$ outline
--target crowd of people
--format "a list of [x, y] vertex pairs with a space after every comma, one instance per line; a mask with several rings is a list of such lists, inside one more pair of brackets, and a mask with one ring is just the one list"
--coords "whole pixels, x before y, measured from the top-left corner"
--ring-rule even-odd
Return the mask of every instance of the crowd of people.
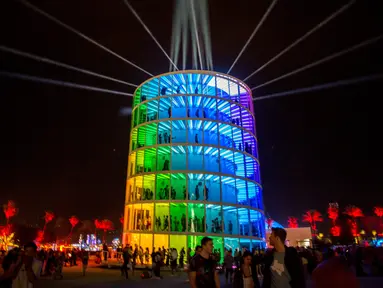
[[[177, 248], [154, 247], [151, 252], [148, 247], [126, 245], [118, 250], [117, 257], [121, 258], [121, 275], [129, 279], [128, 270], [132, 270], [133, 275], [138, 264], [145, 268], [140, 277], [145, 278], [162, 279], [161, 274], [162, 267], [169, 267], [173, 275], [178, 271], [187, 271], [188, 279], [192, 288], [221, 287], [219, 273], [223, 273], [226, 284], [236, 288], [304, 288], [309, 278], [314, 288], [354, 288], [359, 287], [357, 277], [370, 276], [383, 276], [383, 248], [373, 247], [360, 247], [355, 245], [338, 247], [322, 247], [318, 249], [285, 246], [287, 232], [281, 228], [273, 228], [270, 237], [270, 244], [274, 248], [266, 250], [256, 249], [249, 251], [245, 248], [232, 250], [225, 249], [222, 254], [220, 249], [214, 249], [213, 240], [205, 236], [195, 250], [182, 248], [178, 252]], [[34, 284], [41, 275], [61, 279], [63, 266], [77, 266], [80, 259], [83, 275], [85, 275], [89, 259], [89, 252], [75, 249], [63, 252], [43, 249], [37, 251], [36, 243], [30, 242], [23, 249], [15, 248], [7, 252], [1, 250], [0, 261], [3, 271], [0, 277], [0, 288], [17, 288], [22, 287], [33, 288]], [[101, 253], [97, 254], [96, 263], [101, 263]], [[104, 247], [104, 261], [109, 256]]]

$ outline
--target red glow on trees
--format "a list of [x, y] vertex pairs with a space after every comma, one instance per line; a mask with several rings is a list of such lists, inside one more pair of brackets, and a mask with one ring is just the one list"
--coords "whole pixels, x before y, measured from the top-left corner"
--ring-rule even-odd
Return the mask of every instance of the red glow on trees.
[[344, 212], [344, 213], [352, 218], [351, 224], [351, 228], [353, 236], [358, 236], [357, 229], [357, 224], [356, 219], [365, 216], [360, 208], [353, 205], [348, 205], [350, 206], [347, 206]]
[[103, 242], [105, 242], [105, 235], [107, 231], [115, 230], [114, 229], [114, 225], [112, 221], [108, 219], [98, 220], [97, 218], [94, 222], [96, 229], [97, 229], [103, 230], [104, 233], [103, 238]]
[[1, 236], [5, 236], [8, 237], [12, 232], [12, 225], [8, 224], [7, 225], [0, 227], [0, 234]]
[[383, 217], [383, 207], [376, 206], [375, 208], [374, 206], [374, 212], [376, 215], [377, 216], [381, 218]]
[[45, 221], [44, 227], [43, 230], [45, 232], [47, 224], [53, 220], [55, 216], [53, 212], [47, 211], [45, 211], [44, 221]]
[[69, 219], [69, 221], [72, 227], [72, 229], [81, 221], [75, 216], [71, 216]]
[[329, 219], [331, 219], [335, 224], [335, 222], [338, 217], [339, 213], [339, 209], [336, 207], [330, 206], [327, 211]]
[[302, 219], [303, 222], [307, 222], [310, 224], [311, 228], [313, 231], [313, 235], [315, 235], [315, 231], [317, 230], [316, 223], [317, 222], [322, 222], [323, 220], [322, 215], [319, 211], [315, 210], [308, 210], [310, 211], [306, 211]]
[[376, 206], [375, 208], [374, 206], [374, 211], [375, 215], [377, 215], [380, 219], [380, 228], [382, 228], [383, 224], [382, 217], [383, 219], [383, 207]]
[[330, 231], [331, 235], [336, 236], [340, 236], [340, 227], [338, 226], [333, 226]]
[[344, 212], [344, 214], [348, 215], [352, 218], [354, 219], [365, 216], [360, 208], [353, 205], [348, 205], [350, 206], [347, 206]]
[[298, 219], [294, 217], [288, 217], [288, 227], [291, 228], [298, 228]]
[[75, 216], [71, 216], [69, 219], [70, 225], [71, 223], [71, 228], [70, 232], [68, 236], [68, 238], [71, 238], [73, 231], [74, 227], [81, 221]]
[[272, 226], [273, 221], [270, 217], [266, 219], [267, 228], [269, 231], [272, 227]]
[[7, 204], [5, 204], [3, 205], [3, 209], [5, 216], [7, 220], [7, 225], [9, 222], [10, 218], [14, 217], [18, 212], [18, 208], [16, 206], [14, 201], [10, 200], [8, 200]]
[[35, 242], [39, 243], [43, 242], [44, 238], [44, 230], [39, 230], [38, 232], [37, 230], [37, 235], [35, 241]]

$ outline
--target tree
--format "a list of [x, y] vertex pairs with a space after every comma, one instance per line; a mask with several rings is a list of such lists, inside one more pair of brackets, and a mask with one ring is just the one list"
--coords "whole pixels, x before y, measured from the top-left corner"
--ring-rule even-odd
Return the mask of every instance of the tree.
[[330, 204], [327, 210], [328, 216], [332, 221], [332, 226], [330, 230], [330, 234], [333, 236], [338, 237], [340, 236], [340, 227], [336, 225], [336, 222], [338, 218], [339, 214], [339, 207], [337, 203], [330, 203]]
[[314, 235], [316, 234], [317, 227], [316, 226], [316, 222], [322, 222], [323, 220], [322, 215], [319, 211], [315, 210], [308, 210], [310, 211], [306, 211], [302, 219], [303, 222], [307, 222], [309, 223]]
[[340, 236], [341, 229], [340, 231], [340, 226], [332, 226], [330, 230], [330, 234], [333, 236], [338, 237]]
[[346, 207], [344, 213], [345, 214], [351, 217], [352, 221], [351, 225], [352, 231], [353, 236], [358, 236], [357, 229], [357, 218], [363, 217], [364, 215], [361, 209], [360, 208], [353, 205], [350, 205]]
[[107, 231], [115, 230], [114, 229], [114, 225], [112, 221], [107, 219], [100, 220], [96, 219], [94, 222], [96, 229], [98, 229], [103, 230], [104, 234], [103, 235], [103, 242], [105, 242], [105, 235]]
[[76, 216], [71, 216], [69, 219], [70, 225], [71, 223], [71, 228], [70, 232], [68, 236], [68, 239], [72, 237], [73, 230], [74, 228], [80, 221]]
[[383, 220], [382, 222], [383, 214], [383, 207], [376, 206], [375, 208], [374, 206], [374, 211], [375, 215], [379, 217], [380, 219], [380, 227], [382, 227], [383, 225]]
[[329, 206], [327, 211], [329, 219], [331, 219], [333, 223], [334, 226], [337, 218], [338, 218], [339, 212], [339, 208], [335, 206]]
[[288, 227], [291, 228], [298, 228], [298, 219], [295, 217], [293, 217], [289, 216], [288, 219]]
[[376, 206], [375, 208], [374, 206], [374, 212], [376, 215], [377, 216], [381, 218], [383, 217], [383, 207]]
[[55, 216], [53, 212], [49, 211], [45, 211], [44, 221], [45, 221], [44, 227], [43, 229], [44, 233], [45, 233], [47, 225], [47, 224], [53, 220]]
[[42, 230], [38, 230], [37, 233], [35, 240], [35, 242], [40, 243], [44, 241], [44, 231]]
[[18, 211], [18, 207], [17, 209], [15, 202], [11, 200], [8, 200], [7, 204], [5, 204], [3, 205], [3, 209], [7, 222], [6, 224], [8, 225], [11, 218], [17, 215]]

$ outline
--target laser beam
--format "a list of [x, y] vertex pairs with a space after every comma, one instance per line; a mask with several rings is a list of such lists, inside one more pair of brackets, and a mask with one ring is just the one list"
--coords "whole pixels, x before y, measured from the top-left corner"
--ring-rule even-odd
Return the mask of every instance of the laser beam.
[[302, 93], [311, 92], [343, 86], [355, 84], [382, 79], [383, 79], [383, 74], [372, 74], [374, 75], [370, 75], [362, 77], [347, 79], [318, 85], [309, 87], [305, 87], [287, 91], [276, 93], [261, 96], [257, 97], [253, 97], [253, 101], [257, 101], [269, 99], [279, 97], [293, 95]]
[[130, 3], [129, 4], [128, 0], [124, 0], [124, 2], [128, 7], [132, 13], [137, 19], [141, 24], [149, 35], [151, 36], [153, 40], [164, 54], [175, 68], [177, 70], [179, 70], [177, 66], [172, 60], [166, 52], [161, 45], [157, 40], [150, 30], [145, 24], [138, 14], [134, 9]]
[[124, 58], [118, 54], [89, 37], [79, 31], [68, 25], [46, 12], [37, 7], [25, 0], [17, 0], [29, 8], [59, 25], [68, 30], [74, 33], [84, 39], [100, 48], [128, 64], [136, 68], [152, 77], [154, 77], [154, 75], [145, 70], [132, 62]]
[[279, 0], [274, 0], [270, 5], [262, 17], [260, 21], [252, 33], [240, 52], [229, 69], [226, 74], [229, 74], [241, 56], [247, 47], [250, 43], [257, 32], [261, 27], [264, 22], [267, 18], [270, 13], [277, 2]]
[[190, 5], [193, 25], [194, 27], [194, 34], [193, 34], [195, 38], [194, 38], [196, 42], [199, 59], [201, 70], [203, 70], [202, 56], [201, 51], [199, 40], [199, 35], [197, 26], [197, 22], [195, 9], [194, 4], [194, 0], [190, 0]]
[[68, 82], [52, 79], [39, 77], [23, 74], [16, 73], [5, 71], [0, 71], [0, 76], [17, 79], [30, 81], [32, 82], [48, 84], [67, 87], [85, 90], [87, 90], [105, 93], [113, 94], [117, 95], [130, 96], [130, 97], [135, 96], [132, 94], [123, 92], [96, 87], [78, 84], [76, 83]]
[[354, 51], [358, 49], [374, 43], [378, 41], [383, 38], [383, 34], [380, 35], [376, 37], [372, 38], [371, 38], [358, 44], [351, 47], [338, 52], [332, 54], [319, 60], [292, 71], [274, 79], [264, 83], [255, 87], [251, 88], [251, 90], [255, 90], [283, 79], [296, 74], [298, 73], [319, 65], [336, 58], [342, 56], [346, 54]]
[[351, 0], [349, 3], [343, 6], [324, 20], [317, 25], [301, 37], [284, 49], [279, 53], [248, 76], [242, 81], [245, 81], [247, 80], [265, 68], [279, 58], [308, 37], [315, 32], [332, 20], [345, 11], [357, 1], [355, 0]]
[[60, 62], [43, 57], [15, 49], [0, 45], [0, 51], [1, 51], [28, 58], [34, 60], [54, 65], [82, 73], [112, 81], [126, 85], [134, 87], [138, 87], [137, 85], [127, 82], [110, 77], [84, 69], [80, 68]]

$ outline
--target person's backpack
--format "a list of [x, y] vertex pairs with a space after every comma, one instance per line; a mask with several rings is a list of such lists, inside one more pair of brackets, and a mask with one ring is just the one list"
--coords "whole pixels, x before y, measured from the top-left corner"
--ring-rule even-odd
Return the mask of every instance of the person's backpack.
[[243, 274], [241, 269], [239, 268], [237, 268], [234, 273], [233, 278], [233, 288], [242, 288], [244, 284], [243, 281]]

